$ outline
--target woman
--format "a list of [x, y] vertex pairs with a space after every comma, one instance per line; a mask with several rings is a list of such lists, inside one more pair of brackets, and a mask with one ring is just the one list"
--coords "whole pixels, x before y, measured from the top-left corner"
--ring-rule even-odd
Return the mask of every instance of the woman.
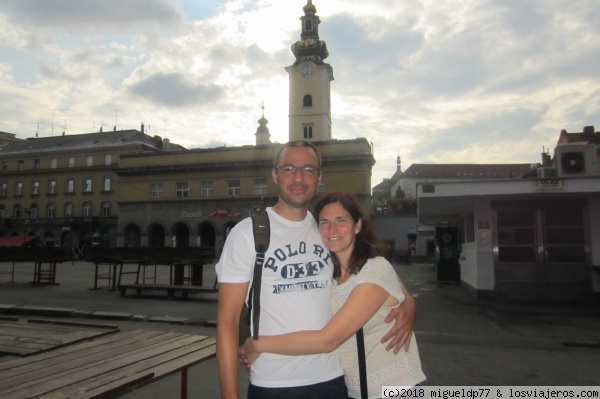
[[360, 385], [355, 334], [362, 326], [364, 334], [369, 398], [381, 398], [382, 386], [414, 386], [425, 380], [421, 367], [415, 339], [413, 335], [408, 350], [395, 354], [386, 350], [379, 340], [389, 326], [383, 321], [391, 307], [397, 307], [406, 298], [393, 267], [383, 256], [387, 250], [385, 243], [380, 239], [372, 222], [364, 209], [352, 195], [341, 193], [331, 193], [320, 198], [315, 207], [320, 233], [324, 243], [330, 251], [334, 265], [333, 318], [323, 329], [316, 331], [304, 331], [274, 336], [260, 336], [259, 340], [248, 339], [242, 350], [242, 360], [248, 367], [263, 352], [287, 355], [302, 355], [329, 352], [339, 347], [346, 381], [350, 397], [360, 398]]

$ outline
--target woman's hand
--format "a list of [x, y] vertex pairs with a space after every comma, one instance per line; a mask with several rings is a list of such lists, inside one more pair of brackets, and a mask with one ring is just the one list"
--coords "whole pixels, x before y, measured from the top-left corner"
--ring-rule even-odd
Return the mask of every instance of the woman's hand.
[[406, 299], [400, 306], [392, 310], [385, 319], [385, 323], [389, 323], [395, 320], [395, 323], [389, 331], [380, 342], [385, 343], [391, 339], [385, 350], [389, 350], [393, 349], [393, 352], [397, 354], [402, 347], [406, 351], [408, 351], [416, 319], [416, 304], [413, 297], [409, 294], [407, 290], [402, 286]]
[[255, 347], [256, 340], [250, 337], [245, 342], [243, 346], [239, 351], [240, 363], [246, 367], [247, 371], [251, 371], [251, 366], [261, 354]]

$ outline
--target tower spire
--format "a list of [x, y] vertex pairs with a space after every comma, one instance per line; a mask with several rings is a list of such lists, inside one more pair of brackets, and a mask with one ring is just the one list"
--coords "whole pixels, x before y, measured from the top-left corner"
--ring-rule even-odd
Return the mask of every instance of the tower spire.
[[300, 18], [302, 26], [301, 39], [292, 45], [291, 49], [296, 59], [295, 65], [296, 65], [304, 61], [312, 61], [318, 64], [324, 64], [323, 60], [327, 58], [329, 55], [325, 41], [319, 39], [318, 30], [318, 26], [320, 23], [320, 18], [316, 14], [316, 7], [312, 4], [312, 0], [308, 0], [303, 9], [305, 15]]
[[266, 125], [268, 124], [268, 120], [264, 116], [264, 102], [262, 108], [262, 117], [258, 120], [259, 126], [257, 129], [255, 134], [256, 138], [256, 145], [271, 144], [270, 138], [270, 134], [269, 129]]

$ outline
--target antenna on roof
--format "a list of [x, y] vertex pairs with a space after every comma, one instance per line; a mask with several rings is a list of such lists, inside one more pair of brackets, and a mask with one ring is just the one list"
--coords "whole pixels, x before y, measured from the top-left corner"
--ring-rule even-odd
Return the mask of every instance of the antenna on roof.
[[114, 111], [115, 115], [115, 122], [113, 130], [116, 131], [117, 127], [118, 111], [118, 109], [114, 109], [111, 111]]
[[48, 109], [53, 111], [52, 124], [52, 131], [51, 135], [53, 136], [54, 130], [54, 123], [55, 109]]
[[33, 124], [37, 124], [37, 130], [35, 136], [37, 139], [39, 132], [39, 122], [32, 122]]

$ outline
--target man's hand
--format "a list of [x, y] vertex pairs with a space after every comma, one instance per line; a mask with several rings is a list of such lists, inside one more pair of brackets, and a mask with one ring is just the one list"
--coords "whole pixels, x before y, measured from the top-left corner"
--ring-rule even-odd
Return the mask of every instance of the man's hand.
[[386, 347], [387, 352], [393, 348], [394, 353], [398, 353], [403, 346], [407, 352], [408, 351], [416, 319], [416, 304], [414, 300], [403, 285], [402, 287], [406, 299], [399, 307], [392, 309], [385, 319], [386, 324], [395, 320], [395, 323], [385, 336], [382, 338], [381, 343], [384, 343], [391, 339], [391, 340]]

